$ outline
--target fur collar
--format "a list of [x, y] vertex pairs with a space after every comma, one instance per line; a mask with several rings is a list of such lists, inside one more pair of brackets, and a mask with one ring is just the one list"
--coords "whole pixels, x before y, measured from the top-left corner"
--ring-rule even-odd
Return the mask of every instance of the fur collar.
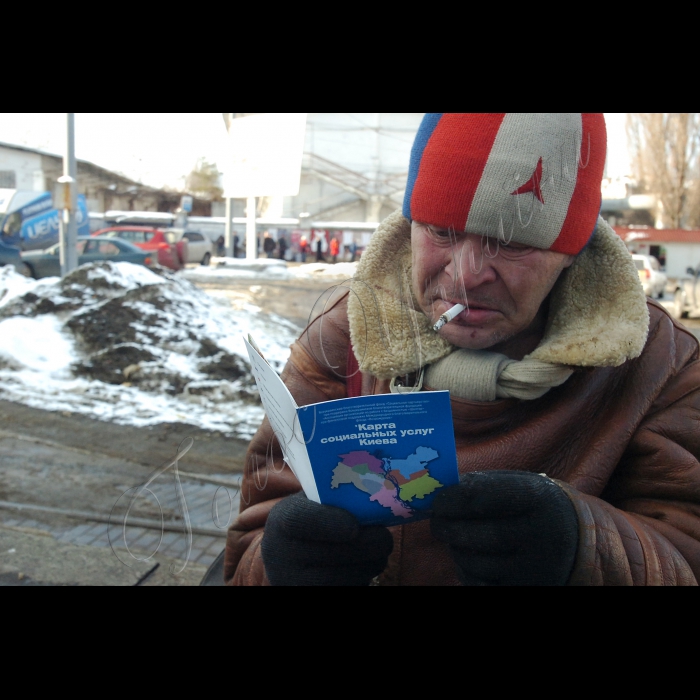
[[[617, 366], [640, 355], [646, 342], [650, 315], [636, 269], [624, 244], [603, 219], [599, 219], [594, 235], [571, 267], [565, 270], [552, 291], [549, 317], [544, 338], [530, 358], [561, 365], [585, 367]], [[411, 373], [448, 355], [456, 349], [433, 331], [430, 322], [417, 305], [411, 290], [411, 266], [410, 223], [398, 210], [380, 225], [359, 262], [348, 304], [351, 339], [361, 370], [382, 379], [389, 379]]]

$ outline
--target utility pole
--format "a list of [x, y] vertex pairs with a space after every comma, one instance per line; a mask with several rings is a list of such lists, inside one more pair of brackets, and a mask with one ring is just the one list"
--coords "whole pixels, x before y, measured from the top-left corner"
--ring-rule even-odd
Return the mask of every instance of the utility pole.
[[[225, 197], [225, 232], [224, 236], [225, 240], [225, 256], [233, 258], [234, 256], [233, 243], [233, 201], [231, 197]], [[222, 113], [227, 130], [230, 134], [230, 131], [232, 120], [239, 116], [235, 113]]]
[[247, 197], [246, 236], [246, 260], [255, 260], [257, 257], [257, 242], [256, 219], [256, 197]]
[[233, 257], [233, 247], [232, 240], [233, 242], [232, 228], [233, 208], [232, 206], [233, 200], [227, 196], [225, 199], [225, 255], [228, 257]]
[[75, 156], [74, 123], [74, 113], [67, 113], [67, 130], [66, 147], [63, 160], [63, 176], [59, 178], [56, 190], [55, 204], [57, 208], [63, 210], [60, 219], [59, 239], [60, 243], [60, 253], [61, 275], [65, 276], [78, 267], [77, 242], [77, 166]]
[[[247, 197], [247, 204], [246, 229], [246, 260], [253, 260], [257, 258], [256, 204], [256, 197]], [[225, 197], [226, 208], [225, 217], [225, 243], [227, 254], [233, 257], [232, 230], [232, 198]], [[233, 119], [240, 117], [249, 116], [244, 113], [223, 113], [224, 122], [229, 133]]]

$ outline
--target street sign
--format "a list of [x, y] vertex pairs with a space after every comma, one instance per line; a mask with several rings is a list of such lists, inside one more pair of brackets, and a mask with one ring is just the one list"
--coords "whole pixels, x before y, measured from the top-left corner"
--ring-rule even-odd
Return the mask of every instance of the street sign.
[[181, 202], [180, 206], [182, 210], [188, 213], [191, 213], [193, 208], [193, 197], [188, 195], [183, 195], [181, 198]]
[[77, 184], [73, 177], [67, 176], [60, 176], [55, 185], [53, 197], [53, 203], [55, 208], [61, 210], [71, 210], [73, 207], [73, 196], [74, 192], [77, 188]]

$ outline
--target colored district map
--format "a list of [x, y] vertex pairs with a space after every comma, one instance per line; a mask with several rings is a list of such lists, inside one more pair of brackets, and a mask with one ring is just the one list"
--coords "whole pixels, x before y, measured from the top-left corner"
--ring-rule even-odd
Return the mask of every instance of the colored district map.
[[438, 451], [427, 447], [418, 447], [415, 452], [405, 459], [379, 458], [366, 451], [354, 451], [344, 455], [338, 455], [341, 460], [333, 471], [331, 488], [337, 488], [343, 484], [352, 484], [361, 491], [370, 494], [370, 501], [376, 501], [382, 506], [390, 509], [394, 515], [409, 518], [416, 514], [409, 504], [416, 498], [422, 499], [444, 485], [429, 475], [427, 465], [439, 457]]

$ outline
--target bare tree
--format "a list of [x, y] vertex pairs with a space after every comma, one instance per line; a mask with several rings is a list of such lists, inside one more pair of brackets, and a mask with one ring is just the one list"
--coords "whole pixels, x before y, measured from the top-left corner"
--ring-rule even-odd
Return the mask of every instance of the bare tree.
[[629, 113], [627, 119], [627, 131], [634, 172], [641, 192], [656, 195], [660, 204], [660, 213], [663, 226], [671, 228], [700, 227], [700, 113]]
[[194, 195], [210, 201], [218, 201], [224, 192], [220, 186], [220, 173], [216, 165], [202, 158], [197, 163], [186, 179], [186, 187], [187, 191]]

